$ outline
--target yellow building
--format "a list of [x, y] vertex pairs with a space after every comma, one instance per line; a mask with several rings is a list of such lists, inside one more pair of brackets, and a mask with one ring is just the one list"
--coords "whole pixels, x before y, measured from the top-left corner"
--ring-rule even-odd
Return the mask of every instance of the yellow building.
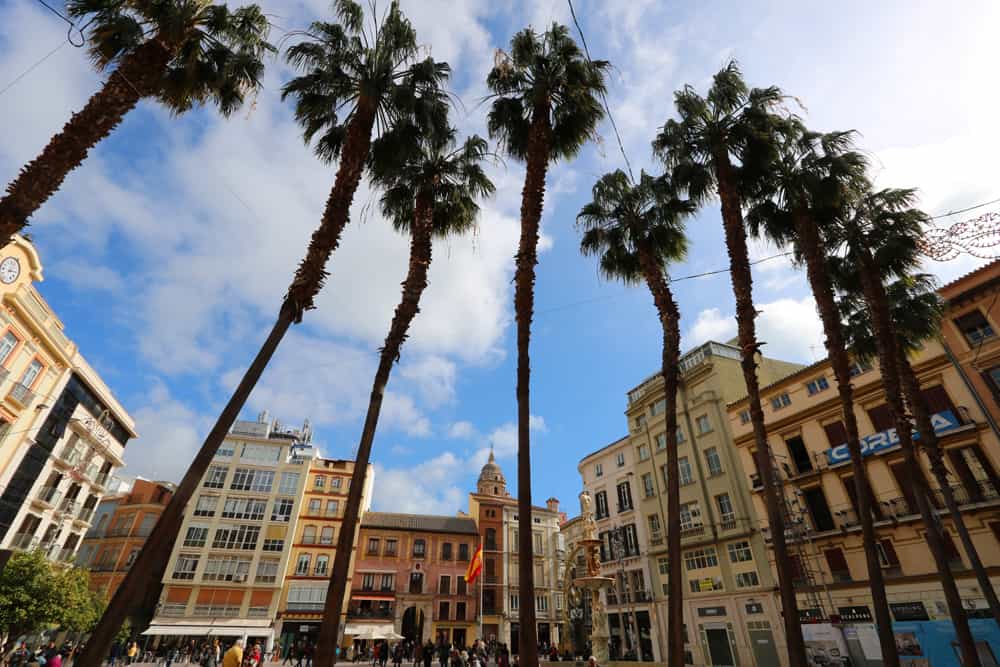
[[[290, 528], [291, 542], [290, 554], [285, 569], [285, 581], [278, 616], [280, 620], [279, 634], [282, 647], [287, 648], [298, 641], [314, 644], [318, 634], [338, 540], [340, 535], [354, 465], [353, 461], [315, 458], [309, 461], [308, 476], [304, 486], [302, 499], [298, 506], [298, 522]], [[362, 495], [361, 516], [365, 515], [370, 505], [374, 470], [369, 466]], [[351, 591], [349, 585], [344, 600], [343, 610], [346, 614]], [[356, 559], [353, 554], [349, 573], [353, 573]], [[356, 527], [354, 546], [358, 544], [360, 532]]]
[[[808, 620], [839, 618], [845, 621], [871, 622], [873, 614], [853, 481], [836, 384], [826, 359], [763, 387], [762, 398], [774, 467], [782, 480], [801, 615]], [[978, 356], [983, 362], [975, 381], [989, 380], [1000, 353], [990, 308], [1000, 290], [996, 263], [943, 289], [948, 305], [943, 325], [950, 349], [933, 340], [911, 359], [932, 413], [957, 498], [979, 554], [996, 582], [1000, 583], [1000, 446], [996, 423], [989, 417], [998, 395], [978, 395], [970, 373]], [[904, 470], [893, 423], [889, 419], [878, 368], [854, 365], [855, 407], [868, 474], [876, 501], [875, 523], [891, 611], [896, 622], [944, 619], [948, 616], [934, 562], [925, 544], [923, 525], [915, 507], [912, 481]], [[754, 488], [756, 513], [766, 527], [766, 515], [754, 458], [755, 445], [745, 399], [731, 404], [728, 414], [744, 473]], [[946, 543], [961, 595], [973, 616], [985, 603], [936, 489], [935, 503], [947, 536]], [[921, 453], [921, 468], [932, 489], [938, 488]]]
[[0, 473], [0, 548], [23, 550], [41, 548], [54, 560], [69, 562], [74, 559], [85, 531], [89, 528], [99, 499], [107, 490], [113, 472], [122, 466], [125, 443], [136, 435], [133, 420], [63, 330], [63, 325], [33, 284], [43, 280], [42, 264], [36, 250], [26, 238], [18, 235], [0, 251]]
[[[767, 556], [747, 484], [736, 455], [725, 405], [746, 393], [738, 347], [710, 341], [684, 354], [680, 359], [681, 380], [677, 398], [680, 496], [685, 601], [686, 651], [695, 664], [736, 664], [779, 665], [784, 643], [780, 614], [772, 593], [774, 581], [765, 563]], [[594, 497], [595, 518], [602, 541], [602, 573], [617, 578], [618, 584], [607, 603], [613, 655], [631, 650], [659, 659], [665, 655], [668, 555], [664, 521], [666, 501], [666, 443], [662, 376], [655, 374], [627, 393], [628, 435], [582, 459], [578, 467], [586, 490]], [[764, 357], [759, 372], [765, 384], [798, 369], [800, 365]]]

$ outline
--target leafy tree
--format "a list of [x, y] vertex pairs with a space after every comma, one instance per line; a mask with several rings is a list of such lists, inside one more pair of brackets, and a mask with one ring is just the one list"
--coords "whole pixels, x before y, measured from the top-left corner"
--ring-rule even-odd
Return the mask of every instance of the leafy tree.
[[14, 552], [0, 573], [0, 629], [4, 634], [4, 645], [15, 640], [20, 636], [57, 623], [61, 617], [61, 605], [63, 598], [58, 579], [55, 574], [51, 563], [42, 551]]
[[714, 76], [710, 89], [703, 98], [690, 85], [675, 93], [675, 106], [680, 118], [667, 120], [653, 143], [653, 149], [670, 171], [678, 186], [685, 188], [693, 202], [704, 203], [715, 195], [719, 197], [734, 296], [743, 375], [747, 387], [748, 403], [778, 574], [785, 631], [791, 667], [805, 667], [807, 662], [782, 514], [779, 508], [783, 500], [775, 477], [760, 398], [756, 356], [761, 351], [756, 335], [752, 282], [743, 212], [747, 200], [773, 177], [778, 148], [775, 138], [775, 111], [784, 98], [778, 88], [748, 88], [737, 65], [732, 62]]
[[269, 29], [267, 19], [256, 4], [231, 10], [224, 4], [211, 4], [203, 0], [69, 0], [68, 14], [91, 28], [87, 32], [88, 51], [97, 70], [109, 73], [107, 81], [49, 142], [40, 155], [23, 168], [0, 201], [0, 245], [8, 243], [11, 236], [25, 226], [29, 217], [59, 188], [68, 174], [85, 160], [90, 150], [111, 133], [142, 98], [156, 99], [176, 115], [199, 105], [212, 102], [226, 117], [241, 106], [246, 96], [259, 90], [264, 55], [274, 49], [267, 41]]
[[63, 571], [56, 574], [56, 584], [61, 593], [61, 612], [57, 621], [61, 628], [71, 631], [82, 633], [89, 633], [95, 627], [107, 605], [106, 597], [101, 593], [91, 591], [89, 587], [90, 577], [89, 571], [83, 568], [74, 567]]
[[515, 270], [515, 312], [517, 325], [518, 491], [519, 514], [520, 660], [523, 667], [535, 667], [538, 661], [532, 550], [530, 450], [530, 331], [533, 314], [535, 269], [547, 170], [550, 162], [574, 157], [595, 134], [597, 125], [604, 116], [599, 96], [604, 95], [607, 61], [590, 61], [572, 39], [566, 26], [554, 24], [541, 35], [528, 28], [512, 37], [509, 55], [504, 53], [488, 75], [487, 83], [494, 97], [487, 121], [490, 134], [511, 157], [525, 162], [526, 168], [521, 207], [521, 232]]

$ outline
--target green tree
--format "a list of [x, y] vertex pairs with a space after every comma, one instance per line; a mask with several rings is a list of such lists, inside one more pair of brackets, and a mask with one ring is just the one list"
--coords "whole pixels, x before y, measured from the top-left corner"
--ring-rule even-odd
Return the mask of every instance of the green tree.
[[[339, 23], [313, 22], [303, 41], [287, 49], [289, 63], [305, 72], [284, 85], [283, 97], [295, 100], [295, 116], [308, 143], [315, 139], [315, 153], [328, 162], [339, 159], [338, 169], [321, 218], [281, 306], [274, 326], [199, 450], [126, 577], [120, 585], [76, 663], [78, 667], [100, 667], [120, 626], [136, 608], [149, 609], [155, 605], [170, 552], [183, 520], [183, 512], [215, 454], [291, 324], [300, 322], [305, 311], [312, 308], [327, 275], [326, 266], [348, 221], [351, 205], [370, 153], [371, 135], [391, 129], [401, 118], [439, 117], [446, 100], [440, 85], [449, 75], [449, 65], [428, 59], [416, 61], [419, 50], [414, 30], [395, 2], [368, 27], [362, 7], [351, 0], [336, 0], [334, 6]], [[317, 667], [326, 667], [333, 662], [338, 624], [322, 626], [316, 656]], [[347, 580], [347, 568], [337, 560], [331, 577]], [[352, 545], [341, 545], [339, 551], [350, 553]], [[344, 523], [354, 523], [349, 514]], [[364, 484], [355, 484], [358, 493]]]
[[0, 246], [26, 225], [29, 217], [59, 188], [68, 174], [85, 160], [90, 150], [115, 129], [142, 98], [156, 99], [176, 115], [211, 101], [226, 117], [241, 106], [246, 96], [259, 90], [264, 55], [274, 49], [267, 41], [269, 29], [267, 19], [256, 4], [231, 10], [224, 4], [211, 4], [205, 0], [69, 0], [68, 13], [90, 27], [86, 36], [89, 54], [97, 70], [110, 73], [104, 86], [54, 135], [38, 157], [27, 164], [7, 187], [7, 193], [0, 201]]
[[707, 95], [702, 97], [690, 85], [675, 93], [675, 106], [680, 118], [667, 121], [653, 142], [653, 149], [670, 171], [677, 185], [686, 188], [691, 199], [702, 204], [715, 195], [719, 197], [734, 296], [743, 375], [747, 388], [749, 409], [775, 555], [789, 657], [791, 667], [805, 667], [807, 663], [783, 519], [779, 507], [783, 500], [776, 480], [761, 406], [756, 357], [760, 351], [756, 333], [751, 274], [742, 209], [749, 195], [757, 191], [773, 176], [778, 149], [772, 125], [776, 108], [784, 98], [777, 87], [748, 89], [737, 65], [732, 62], [715, 75]]
[[762, 184], [762, 190], [747, 215], [747, 225], [754, 236], [767, 238], [780, 246], [793, 244], [797, 263], [804, 265], [824, 330], [827, 353], [837, 384], [851, 465], [878, 633], [884, 664], [888, 667], [898, 667], [899, 660], [877, 547], [878, 538], [874, 525], [874, 500], [861, 449], [851, 381], [850, 363], [832, 278], [828, 270], [825, 234], [835, 218], [833, 214], [855, 188], [863, 184], [868, 163], [865, 157], [853, 148], [853, 132], [835, 132], [823, 134], [809, 131], [796, 117], [778, 121], [780, 156], [775, 165], [772, 177]]
[[547, 170], [550, 162], [574, 157], [595, 134], [597, 125], [604, 116], [599, 96], [605, 93], [605, 74], [610, 64], [588, 59], [571, 37], [566, 26], [554, 24], [541, 35], [528, 28], [512, 37], [509, 55], [505, 53], [487, 76], [487, 84], [494, 97], [488, 117], [489, 133], [508, 155], [527, 164], [521, 206], [521, 231], [515, 270], [515, 312], [517, 327], [518, 496], [519, 518], [520, 659], [522, 667], [536, 667], [538, 661], [532, 550], [531, 508], [530, 419], [530, 331], [533, 314], [535, 269]]
[[61, 595], [60, 613], [56, 623], [63, 629], [80, 633], [89, 633], [95, 627], [107, 605], [107, 601], [103, 593], [91, 591], [89, 587], [90, 579], [90, 572], [83, 568], [74, 567], [59, 572], [55, 575], [56, 583]]
[[[592, 201], [585, 205], [576, 219], [584, 231], [580, 250], [586, 255], [598, 255], [601, 273], [608, 279], [618, 279], [628, 285], [634, 285], [644, 281], [653, 298], [662, 329], [661, 374], [663, 380], [665, 407], [666, 469], [673, 472], [678, 469], [676, 400], [680, 378], [680, 313], [670, 288], [666, 266], [684, 260], [688, 244], [684, 230], [684, 218], [694, 212], [695, 206], [677, 196], [668, 177], [655, 178], [642, 171], [638, 183], [632, 184], [624, 171], [618, 170], [602, 177], [592, 188]], [[667, 665], [682, 665], [684, 656], [683, 623], [683, 584], [680, 558], [670, 558], [668, 576], [668, 638]], [[667, 533], [668, 552], [675, 555], [681, 552], [680, 500], [678, 475], [670, 473], [667, 477], [667, 507], [664, 519]]]
[[[489, 150], [486, 141], [475, 135], [456, 147], [455, 130], [446, 126], [446, 119], [431, 119], [437, 129], [419, 123], [401, 124], [375, 142], [372, 152], [373, 182], [384, 190], [381, 200], [381, 210], [397, 230], [410, 235], [409, 265], [401, 295], [380, 353], [354, 469], [333, 569], [347, 571], [352, 555], [365, 479], [384, 395], [393, 366], [398, 361], [410, 326], [419, 311], [419, 303], [427, 284], [427, 276], [432, 258], [432, 239], [469, 233], [475, 228], [479, 211], [477, 200], [493, 195], [494, 187], [481, 165]], [[334, 573], [329, 582], [323, 617], [324, 626], [336, 629], [347, 591], [347, 577], [338, 578]]]
[[0, 629], [3, 633], [3, 644], [5, 648], [18, 637], [60, 622], [62, 597], [59, 581], [50, 562], [42, 551], [14, 552], [0, 573]]
[[912, 439], [911, 424], [905, 407], [903, 371], [900, 367], [899, 341], [884, 281], [893, 276], [905, 276], [913, 273], [919, 263], [918, 242], [929, 217], [914, 207], [916, 192], [912, 189], [886, 189], [875, 191], [869, 188], [856, 196], [840, 217], [837, 234], [850, 263], [846, 268], [843, 264], [835, 271], [841, 278], [841, 287], [849, 290], [854, 285], [864, 302], [871, 322], [889, 412], [895, 424], [908, 475], [915, 488], [914, 497], [925, 528], [925, 539], [934, 559], [958, 642], [963, 666], [978, 667], [980, 663], [963, 605], [946, 554], [938, 520], [930, 503], [930, 489], [920, 469]]

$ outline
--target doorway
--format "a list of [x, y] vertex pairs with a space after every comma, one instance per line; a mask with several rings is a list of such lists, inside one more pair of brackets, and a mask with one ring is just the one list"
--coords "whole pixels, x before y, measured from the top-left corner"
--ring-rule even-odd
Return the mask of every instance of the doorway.
[[727, 630], [724, 628], [706, 628], [704, 631], [708, 648], [710, 664], [716, 667], [735, 667], [735, 661]]
[[780, 667], [780, 662], [769, 621], [749, 621], [747, 625], [747, 631], [755, 662], [757, 667]]
[[407, 640], [415, 642], [421, 642], [423, 638], [424, 615], [421, 609], [411, 606], [404, 611], [402, 618], [401, 629], [401, 633]]

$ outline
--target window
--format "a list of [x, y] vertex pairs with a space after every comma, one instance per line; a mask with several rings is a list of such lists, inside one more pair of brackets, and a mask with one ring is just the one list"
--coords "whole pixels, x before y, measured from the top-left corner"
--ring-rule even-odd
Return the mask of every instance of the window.
[[687, 457], [679, 457], [678, 462], [679, 484], [682, 486], [694, 483], [691, 465]]
[[678, 444], [685, 442], [685, 436], [682, 427], [678, 426], [676, 430], [676, 440]]
[[314, 479], [314, 489], [324, 489], [326, 484], [326, 477], [318, 475]]
[[619, 483], [617, 486], [618, 502], [618, 512], [623, 512], [633, 509], [632, 499], [631, 495], [629, 481]]
[[712, 430], [710, 425], [708, 416], [707, 415], [701, 415], [696, 418], [696, 426], [698, 434], [701, 435], [709, 432]]
[[776, 411], [788, 406], [792, 403], [789, 395], [787, 392], [779, 395], [771, 399], [771, 405], [772, 409]]
[[263, 520], [266, 507], [266, 501], [264, 500], [237, 498], [227, 498], [225, 502], [221, 517], [226, 518], [252, 520]]
[[901, 566], [893, 544], [890, 539], [881, 539], [876, 545], [876, 549], [881, 565], [887, 568], [897, 568]]
[[20, 340], [12, 331], [8, 330], [0, 341], [0, 364], [5, 364], [12, 351], [13, 351], [20, 341]]
[[819, 532], [832, 530], [836, 527], [824, 493], [821, 487], [818, 486], [803, 490], [803, 496], [813, 522], [814, 529]]
[[331, 480], [330, 488], [338, 490], [342, 488], [343, 479], [339, 477], [332, 477]]
[[223, 442], [218, 448], [213, 458], [216, 459], [231, 459], [235, 453], [235, 445], [231, 443]]
[[194, 516], [205, 516], [210, 517], [214, 515], [219, 498], [218, 496], [205, 496], [203, 495], [198, 498], [194, 512], [193, 511]]
[[228, 470], [225, 466], [212, 465], [207, 472], [203, 483], [203, 487], [208, 488], [224, 488], [225, 481]]
[[619, 452], [616, 456], [616, 461], [617, 467], [625, 467], [625, 456], [624, 452]]
[[705, 578], [693, 579], [689, 580], [690, 591], [694, 593], [714, 591], [719, 591], [724, 589], [721, 578], [707, 577]]
[[421, 594], [422, 590], [423, 574], [420, 572], [410, 572], [409, 591], [412, 594]]
[[651, 497], [655, 495], [654, 481], [651, 473], [644, 473], [641, 478], [642, 480], [644, 495], [647, 498]]
[[728, 493], [725, 493], [715, 496], [717, 506], [719, 510], [721, 529], [732, 529], [736, 527], [736, 521], [735, 514], [730, 497]]
[[241, 453], [241, 460], [255, 462], [263, 464], [275, 464], [279, 462], [281, 454], [282, 448], [278, 446], [250, 444], [244, 444]]
[[740, 541], [742, 542], [731, 543], [727, 545], [730, 561], [733, 563], [753, 561], [753, 557], [751, 547], [748, 541]]
[[871, 363], [867, 361], [855, 361], [851, 363], [849, 371], [851, 377], [855, 377], [871, 370], [873, 367]]
[[193, 555], [181, 554], [177, 558], [172, 576], [173, 579], [189, 580], [193, 579], [199, 560], [199, 555]]
[[33, 359], [25, 370], [20, 380], [20, 384], [26, 387], [31, 388], [37, 378], [43, 370], [43, 365], [39, 360]]
[[852, 580], [848, 564], [845, 556], [842, 550], [837, 548], [823, 550], [832, 577], [835, 582], [847, 582]]
[[751, 420], [751, 416], [749, 410], [743, 410], [739, 412], [740, 423], [744, 425], [749, 423]]
[[394, 590], [394, 574], [383, 574], [381, 577], [381, 583], [380, 590], [384, 592], [390, 592]]
[[289, 522], [292, 512], [294, 501], [290, 499], [279, 498], [274, 501], [271, 518], [271, 521], [285, 522]]
[[367, 554], [372, 555], [376, 555], [379, 553], [380, 539], [373, 537], [368, 540]]
[[238, 526], [217, 528], [213, 542], [213, 548], [218, 549], [236, 549], [251, 550], [255, 549], [258, 541], [260, 530], [260, 526], [253, 526], [242, 525]]
[[339, 500], [327, 500], [326, 505], [326, 516], [337, 516], [339, 512]]
[[461, 543], [458, 547], [458, 560], [464, 562], [469, 561], [470, 553], [469, 544], [465, 543]]
[[595, 494], [595, 519], [601, 519], [609, 517], [609, 510], [606, 491], [601, 491]]
[[262, 558], [258, 563], [255, 579], [255, 583], [276, 583], [277, 576], [280, 560], [272, 558]]
[[684, 530], [700, 527], [702, 524], [699, 505], [697, 501], [685, 503], [680, 506], [681, 529]]
[[366, 573], [362, 575], [362, 591], [368, 592], [374, 590], [375, 582], [375, 574], [370, 573]]
[[282, 472], [279, 487], [278, 493], [284, 495], [297, 495], [297, 491], [300, 479], [300, 473], [296, 472]]
[[397, 555], [397, 549], [398, 541], [395, 539], [386, 539], [385, 546], [384, 555], [387, 556], [393, 557]]
[[634, 524], [628, 524], [621, 529], [624, 539], [625, 556], [639, 556], [639, 544], [637, 536], [636, 528]]
[[786, 447], [798, 473], [802, 474], [813, 470], [812, 460], [801, 436], [795, 436], [785, 440]]
[[308, 576], [311, 559], [311, 554], [300, 554], [297, 560], [295, 574], [298, 576]]
[[438, 616], [439, 620], [450, 620], [450, 605], [448, 601], [439, 601], [439, 614]]
[[232, 581], [241, 582], [246, 581], [250, 570], [251, 561], [250, 557], [228, 556], [212, 556], [207, 559], [202, 579], [206, 581]]
[[334, 528], [331, 526], [326, 526], [321, 529], [320, 540], [320, 544], [325, 545], [332, 545], [334, 540]]
[[547, 596], [541, 595], [536, 595], [536, 610], [542, 612], [546, 612], [548, 609], [548, 600]]
[[599, 477], [603, 476], [603, 469], [602, 464], [598, 463], [596, 463], [594, 469], [595, 473], [595, 477]]
[[441, 575], [439, 582], [439, 594], [444, 595], [450, 595], [451, 591], [451, 577], [448, 575]]
[[683, 556], [686, 570], [690, 571], [692, 570], [718, 566], [718, 560], [715, 548], [708, 548], [704, 549], [699, 549], [686, 552]]
[[816, 394], [829, 388], [829, 384], [825, 376], [821, 376], [806, 383], [807, 393], [811, 396]]
[[426, 551], [426, 545], [425, 540], [421, 539], [415, 539], [413, 546], [413, 557], [418, 558], [424, 558]]
[[246, 468], [236, 468], [234, 476], [230, 488], [234, 490], [265, 492], [270, 492], [272, 488], [275, 474], [275, 471], [262, 470]]
[[453, 560], [453, 543], [447, 542], [442, 544], [442, 560]]
[[307, 514], [310, 516], [320, 516], [321, 514], [322, 500], [313, 498], [309, 501]]
[[716, 447], [709, 447], [704, 452], [707, 467], [709, 476], [714, 476], [722, 474], [723, 470], [720, 456]]
[[635, 425], [635, 430], [641, 430], [645, 428], [647, 421], [645, 415], [641, 415], [636, 417], [634, 421]]
[[460, 621], [466, 620], [466, 610], [467, 606], [465, 602], [457, 602], [456, 607], [455, 620]]
[[510, 599], [510, 608], [513, 612], [519, 610], [519, 596], [516, 594], [511, 594]]
[[638, 455], [639, 461], [644, 461], [650, 459], [650, 452], [649, 448], [647, 444], [641, 444], [638, 449]]
[[467, 595], [467, 583], [464, 578], [464, 576], [456, 576], [455, 580], [456, 586], [456, 595]]
[[301, 543], [306, 544], [316, 544], [316, 537], [317, 529], [315, 525], [307, 525], [303, 527], [303, 530], [301, 539]]
[[983, 341], [993, 337], [995, 335], [994, 330], [981, 311], [977, 309], [955, 319], [955, 323], [961, 332], [965, 337], [970, 346], [977, 346]]
[[659, 557], [657, 560], [658, 570], [661, 575], [669, 575], [669, 558], [665, 557]]
[[665, 433], [661, 433], [655, 437], [656, 447], [657, 451], [660, 451], [666, 448], [667, 442]]
[[[491, 550], [497, 550], [497, 532], [495, 528], [486, 528], [485, 541], [484, 549]], [[518, 542], [517, 541], [515, 536], [514, 543]]]
[[650, 532], [652, 539], [657, 540], [662, 539], [660, 518], [658, 514], [648, 515], [648, 523]]
[[326, 576], [328, 572], [329, 556], [325, 555], [318, 555], [316, 559], [314, 573], [315, 576]]
[[188, 547], [203, 547], [206, 542], [208, 534], [208, 527], [201, 525], [190, 525], [184, 539], [183, 546]]
[[666, 399], [662, 399], [652, 405], [650, 409], [651, 416], [656, 416], [664, 412], [666, 407]]
[[759, 586], [759, 581], [757, 572], [753, 569], [752, 571], [736, 573], [735, 578], [735, 584], [737, 588], [745, 588]]

